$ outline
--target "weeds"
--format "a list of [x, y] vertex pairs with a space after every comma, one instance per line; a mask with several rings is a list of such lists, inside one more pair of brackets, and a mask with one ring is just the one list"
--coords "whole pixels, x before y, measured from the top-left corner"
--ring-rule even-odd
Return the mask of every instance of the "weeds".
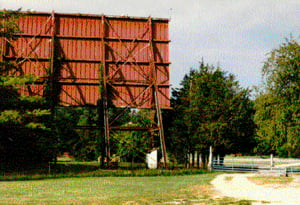
[[289, 183], [293, 181], [293, 178], [291, 177], [284, 177], [270, 176], [260, 175], [256, 175], [252, 177], [248, 177], [248, 179], [258, 185], [273, 184], [277, 184], [284, 185]]

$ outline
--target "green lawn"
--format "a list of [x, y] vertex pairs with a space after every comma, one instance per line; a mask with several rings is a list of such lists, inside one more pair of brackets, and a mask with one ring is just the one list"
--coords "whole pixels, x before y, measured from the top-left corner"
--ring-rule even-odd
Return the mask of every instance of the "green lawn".
[[[74, 178], [54, 179], [30, 181], [8, 181], [0, 182], [0, 204], [126, 204], [161, 204], [167, 202], [184, 202], [188, 204], [200, 203], [209, 204], [233, 204], [230, 199], [211, 199], [213, 195], [212, 187], [209, 183], [216, 174], [209, 174], [182, 176], [136, 177], [100, 177]], [[236, 202], [234, 204], [251, 204], [248, 202]]]

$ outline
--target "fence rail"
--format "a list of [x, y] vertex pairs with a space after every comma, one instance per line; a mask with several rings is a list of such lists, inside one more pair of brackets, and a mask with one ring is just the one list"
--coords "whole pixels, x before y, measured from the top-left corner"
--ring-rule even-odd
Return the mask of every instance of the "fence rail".
[[273, 159], [272, 157], [268, 159], [250, 158], [228, 157], [212, 160], [211, 169], [216, 171], [237, 172], [259, 172], [274, 173], [278, 173], [282, 175], [287, 175], [290, 173], [300, 173], [300, 159], [285, 159], [275, 158]]

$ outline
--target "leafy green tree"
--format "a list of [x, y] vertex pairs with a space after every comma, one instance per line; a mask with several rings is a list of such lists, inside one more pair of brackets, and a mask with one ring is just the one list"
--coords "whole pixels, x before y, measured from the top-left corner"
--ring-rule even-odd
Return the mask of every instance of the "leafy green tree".
[[[102, 107], [88, 106], [83, 107], [56, 107], [55, 111], [55, 115], [53, 123], [53, 127], [57, 138], [57, 148], [60, 155], [66, 152], [70, 153], [77, 160], [81, 160], [88, 161], [97, 160], [98, 157], [104, 155], [105, 147], [104, 136], [102, 128], [103, 126], [103, 118]], [[140, 120], [135, 119], [138, 117], [130, 117], [130, 110], [124, 112], [124, 114], [115, 121], [114, 126], [121, 126], [129, 122], [134, 123]], [[111, 135], [111, 152], [116, 154], [118, 147], [118, 141]], [[109, 111], [110, 116], [114, 113], [118, 112], [122, 112], [122, 108], [110, 108]]]
[[150, 151], [151, 145], [151, 139], [148, 133], [147, 132], [135, 131], [124, 131], [118, 133], [114, 135], [114, 139], [117, 143], [116, 142], [117, 147], [116, 154], [118, 156], [125, 161], [134, 163], [135, 162], [145, 162], [145, 158], [146, 154]]
[[193, 154], [195, 151], [200, 152], [204, 158], [208, 155], [209, 146], [213, 146], [215, 153], [223, 156], [228, 153], [248, 152], [254, 147], [253, 133], [254, 129], [253, 116], [253, 104], [249, 98], [249, 90], [240, 88], [233, 75], [225, 73], [218, 68], [202, 64], [201, 64], [199, 70], [193, 70], [186, 76], [182, 82], [182, 88], [174, 92], [175, 100], [174, 109], [177, 117], [174, 120], [174, 125], [172, 129], [179, 146], [184, 142], [184, 147], [185, 154], [189, 153]]
[[[14, 167], [24, 166], [24, 164], [33, 164], [48, 161], [53, 159], [55, 155], [55, 141], [48, 123], [50, 114], [50, 110], [47, 109], [47, 105], [43, 97], [31, 96], [21, 94], [20, 89], [25, 89], [36, 81], [38, 79], [30, 75], [23, 75], [19, 68], [15, 63], [6, 61], [3, 55], [3, 50], [1, 50], [2, 58], [0, 61], [0, 154], [1, 156], [0, 163], [4, 163], [12, 165]], [[3, 44], [5, 38], [13, 42], [17, 37], [13, 34], [20, 33], [16, 20], [22, 15], [18, 11], [2, 11], [0, 14], [0, 32]]]
[[78, 160], [91, 161], [96, 159], [100, 155], [101, 147], [100, 141], [102, 137], [99, 127], [99, 117], [97, 108], [92, 106], [88, 106], [84, 107], [56, 107], [55, 111], [55, 115], [54, 119], [53, 124], [54, 131], [57, 138], [57, 148], [60, 155], [67, 152]]
[[[145, 131], [122, 131], [116, 132], [113, 136], [113, 143], [115, 146], [114, 153], [122, 159], [126, 161], [132, 162], [145, 162], [146, 154], [150, 152], [151, 148], [151, 137], [149, 132]], [[149, 114], [144, 110], [137, 111], [133, 111], [126, 116], [131, 120], [121, 126], [131, 127], [130, 126], [136, 127], [150, 125], [150, 120], [145, 116]]]
[[255, 121], [258, 127], [257, 130], [257, 137], [259, 145], [256, 149], [258, 153], [274, 153], [284, 157], [296, 157], [300, 156], [300, 75], [300, 47], [298, 41], [291, 39], [285, 39], [287, 40], [278, 47], [270, 52], [262, 70], [265, 84], [264, 90], [258, 95], [255, 104], [256, 113], [255, 116]]

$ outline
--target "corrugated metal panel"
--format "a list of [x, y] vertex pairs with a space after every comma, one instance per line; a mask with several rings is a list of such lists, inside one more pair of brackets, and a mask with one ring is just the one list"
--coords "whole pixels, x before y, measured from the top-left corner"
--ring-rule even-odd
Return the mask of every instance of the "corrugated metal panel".
[[21, 66], [24, 73], [29, 73], [34, 76], [41, 77], [41, 78], [46, 77], [48, 76], [47, 71], [49, 68], [49, 62], [33, 61], [25, 61]]
[[42, 35], [42, 36], [46, 35], [51, 35], [51, 15], [47, 14], [49, 15], [37, 15], [31, 16], [33, 15], [27, 15], [19, 19], [19, 25], [20, 29], [22, 32], [22, 34], [29, 35]]
[[44, 89], [45, 89], [44, 85], [41, 85], [36, 84], [32, 85], [25, 85], [21, 87], [21, 94], [23, 95], [38, 96], [42, 96], [43, 94]]
[[43, 38], [22, 37], [15, 41], [11, 41], [12, 43], [9, 47], [7, 57], [28, 58], [50, 58], [50, 51], [51, 39]]
[[[160, 89], [158, 95], [161, 108], [165, 108], [170, 106], [169, 97], [169, 43], [168, 20], [164, 19], [152, 19], [146, 18], [116, 17], [91, 15], [63, 14], [37, 13], [32, 13], [19, 20], [19, 24], [23, 32], [20, 38], [9, 47], [5, 57], [23, 62], [19, 65], [25, 73], [32, 73], [37, 76], [44, 77], [47, 75], [47, 69], [50, 69], [50, 61], [52, 53], [53, 38], [55, 35], [55, 51], [56, 59], [54, 68], [56, 71], [55, 78], [61, 86], [61, 92], [60, 96], [62, 105], [79, 105], [92, 104], [96, 105], [100, 97], [98, 88], [100, 67], [105, 63], [106, 69], [107, 80], [114, 95], [113, 102], [118, 107], [128, 106], [142, 108], [151, 108], [153, 105], [153, 87], [148, 87], [154, 83], [155, 75], [157, 80], [156, 83]], [[154, 60], [156, 73], [151, 66], [152, 59]], [[151, 44], [152, 39], [154, 54], [154, 59], [152, 55]], [[38, 95], [42, 95], [40, 90], [44, 87], [39, 85]], [[105, 58], [103, 51], [103, 46], [105, 46]], [[149, 33], [152, 29], [152, 35]], [[102, 62], [104, 56], [105, 62]], [[104, 18], [104, 25], [102, 20]]]
[[157, 66], [157, 80], [159, 85], [169, 85], [169, 67], [167, 66]]
[[65, 59], [74, 60], [90, 60], [99, 61], [101, 58], [101, 41], [98, 41], [90, 39], [59, 39], [58, 41], [59, 45], [59, 49], [61, 53], [60, 55], [64, 57]]
[[61, 77], [61, 81], [68, 82], [73, 82], [84, 83], [95, 82], [95, 83], [99, 82], [99, 64], [97, 63], [92, 63], [74, 62], [71, 62], [63, 64], [62, 63], [60, 76]]
[[1, 37], [0, 35], [0, 49], [1, 59], [4, 54], [4, 48], [5, 42], [4, 37]]
[[108, 69], [108, 75], [110, 80], [119, 81], [134, 81], [138, 82], [143, 81], [144, 83], [148, 80], [150, 79], [151, 73], [150, 66], [148, 65], [138, 65], [124, 64], [126, 65], [120, 64], [117, 65], [113, 64], [109, 64]]
[[147, 21], [143, 21], [130, 19], [128, 18], [120, 19], [116, 19], [110, 18], [112, 19], [108, 19], [108, 28], [107, 37], [113, 38], [130, 39], [135, 39], [148, 40], [149, 38], [149, 33], [147, 33]]
[[151, 89], [147, 89], [147, 87], [135, 86], [114, 86], [114, 88], [113, 92], [117, 92], [117, 94], [118, 98], [114, 99], [113, 100], [113, 104], [117, 104], [121, 107], [125, 107], [127, 106], [139, 108], [151, 108], [152, 103], [153, 99], [151, 94]]
[[109, 41], [108, 44], [107, 48], [108, 52], [107, 60], [111, 61], [115, 61], [140, 62], [149, 62], [150, 58], [149, 43], [145, 42], [137, 42], [139, 43], [133, 42], [126, 42], [126, 45], [124, 42], [114, 41]]
[[16, 70], [13, 70], [9, 72], [9, 74], [18, 75], [30, 74], [32, 76], [39, 77], [37, 81], [41, 82], [42, 81], [46, 78], [48, 78], [48, 76], [47, 72], [49, 64], [48, 62], [30, 61], [26, 61], [21, 64], [18, 65], [16, 62], [11, 60], [10, 63], [14, 64], [17, 68]]
[[158, 97], [160, 100], [161, 106], [162, 108], [166, 108], [170, 107], [169, 91], [168, 89], [164, 88], [159, 88], [158, 91], [159, 89]]
[[58, 15], [57, 18], [58, 23], [56, 24], [58, 25], [57, 34], [58, 36], [71, 37], [88, 37], [101, 38], [102, 29], [101, 24], [101, 18], [91, 18], [84, 16], [80, 17], [66, 16], [62, 16]]
[[169, 40], [169, 35], [168, 22], [154, 22], [153, 27], [153, 38], [156, 40]]
[[99, 91], [98, 86], [93, 85], [62, 85], [61, 88], [61, 92], [60, 96], [61, 100], [61, 104], [67, 106], [83, 106], [89, 104], [96, 105], [98, 100], [99, 100]]
[[168, 63], [169, 61], [169, 45], [164, 43], [154, 43], [155, 59], [156, 62], [161, 63]]

